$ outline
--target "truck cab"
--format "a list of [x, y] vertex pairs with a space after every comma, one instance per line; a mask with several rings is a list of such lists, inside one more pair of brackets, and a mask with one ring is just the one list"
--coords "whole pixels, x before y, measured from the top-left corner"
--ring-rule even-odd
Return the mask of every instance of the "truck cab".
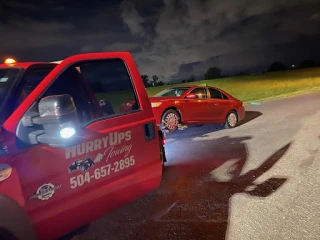
[[[0, 233], [0, 239], [55, 239], [64, 235], [131, 201], [136, 199], [160, 186], [165, 158], [164, 149], [164, 136], [156, 124], [148, 96], [133, 58], [126, 52], [110, 52], [108, 53], [90, 53], [74, 55], [56, 63], [12, 63], [0, 65]], [[132, 107], [123, 109], [123, 103], [132, 101]]]

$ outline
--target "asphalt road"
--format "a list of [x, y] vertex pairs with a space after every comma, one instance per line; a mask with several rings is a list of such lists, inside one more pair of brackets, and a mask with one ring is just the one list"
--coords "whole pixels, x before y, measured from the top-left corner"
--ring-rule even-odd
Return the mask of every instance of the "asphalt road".
[[159, 189], [109, 214], [94, 222], [74, 239], [106, 239], [110, 240], [121, 239], [224, 239], [320, 239], [320, 132], [320, 91], [285, 99], [264, 102], [259, 105], [248, 105], [245, 120], [237, 128], [226, 130], [216, 126], [204, 125], [200, 127], [193, 127], [167, 135], [166, 153], [168, 161], [166, 165], [162, 185]]

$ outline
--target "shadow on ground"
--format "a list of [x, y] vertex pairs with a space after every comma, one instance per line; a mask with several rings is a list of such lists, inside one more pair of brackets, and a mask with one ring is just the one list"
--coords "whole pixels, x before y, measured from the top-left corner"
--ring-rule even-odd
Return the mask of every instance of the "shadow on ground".
[[262, 114], [261, 112], [255, 111], [246, 111], [245, 116], [245, 117], [240, 123], [239, 121], [239, 126], [240, 126], [249, 122], [261, 116]]
[[271, 169], [275, 163], [279, 161], [289, 148], [290, 143], [281, 148], [264, 161], [260, 166], [242, 174], [243, 167], [246, 163], [249, 155], [246, 143], [252, 137], [243, 137], [237, 138], [223, 137], [218, 139], [202, 141], [186, 141], [184, 149], [171, 149], [169, 144], [168, 148], [170, 166], [166, 166], [161, 186], [153, 192], [104, 217], [92, 225], [79, 239], [208, 239], [225, 240], [229, 222], [230, 200], [235, 194], [244, 193], [251, 196], [266, 197], [273, 193], [286, 182], [286, 178], [271, 178], [259, 184], [254, 183], [256, 179]]

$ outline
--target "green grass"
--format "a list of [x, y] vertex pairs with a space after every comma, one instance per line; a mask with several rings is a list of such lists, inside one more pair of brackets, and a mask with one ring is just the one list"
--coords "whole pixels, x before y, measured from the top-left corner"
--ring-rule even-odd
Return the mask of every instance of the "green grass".
[[[244, 102], [257, 101], [261, 101], [285, 97], [316, 90], [320, 90], [320, 68], [311, 68], [307, 69], [301, 69], [255, 75], [243, 76], [219, 79], [211, 80], [205, 80], [186, 84], [193, 85], [206, 84], [223, 89], [224, 90]], [[162, 86], [160, 87], [155, 87], [147, 88], [148, 95], [151, 96], [160, 91], [171, 86]], [[178, 86], [183, 84], [170, 85], [173, 86]]]
[[[148, 95], [151, 96], [162, 90], [172, 86], [187, 85], [195, 85], [206, 84], [220, 88], [246, 103], [253, 101], [261, 101], [286, 97], [316, 90], [320, 90], [320, 68], [312, 68], [308, 69], [303, 69], [279, 72], [236, 77], [211, 80], [207, 80], [190, 83], [172, 85], [168, 86], [155, 87], [147, 88]], [[109, 101], [113, 107], [114, 111], [120, 113], [121, 103], [135, 99], [131, 91], [121, 91], [123, 92], [109, 93], [97, 93], [96, 96], [98, 100], [105, 99]]]

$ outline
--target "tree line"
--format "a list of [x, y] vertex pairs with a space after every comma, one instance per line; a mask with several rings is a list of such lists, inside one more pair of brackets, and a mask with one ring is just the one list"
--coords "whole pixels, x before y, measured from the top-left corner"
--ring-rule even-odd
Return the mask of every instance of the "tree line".
[[150, 80], [148, 75], [141, 75], [141, 77], [145, 86], [145, 87], [149, 87], [162, 86], [166, 84], [162, 81], [159, 81], [159, 77], [155, 75], [153, 75], [151, 80]]
[[267, 72], [282, 71], [294, 68], [295, 69], [300, 69], [307, 68], [318, 67], [320, 66], [320, 62], [319, 62], [315, 60], [307, 59], [309, 60], [303, 60], [300, 64], [296, 66], [297, 65], [288, 66], [278, 61], [275, 62], [271, 64], [269, 68], [268, 67]]
[[[278, 61], [272, 63], [266, 71], [267, 72], [282, 71], [292, 69], [304, 68], [308, 68], [320, 66], [320, 62], [318, 62], [314, 60], [304, 60], [298, 65], [293, 65], [289, 67], [282, 63]], [[221, 74], [222, 72], [221, 68], [217, 67], [210, 67], [205, 73], [203, 77], [204, 80], [218, 79], [220, 78], [229, 77]], [[149, 87], [162, 86], [166, 84], [162, 81], [159, 81], [159, 78], [155, 75], [153, 75], [151, 80], [150, 80], [148, 75], [141, 75], [142, 79], [144, 83], [145, 87]], [[191, 75], [188, 79], [183, 79], [179, 82], [183, 83], [187, 83], [196, 81], [194, 75]], [[242, 71], [238, 73], [233, 76], [239, 76], [248, 75], [250, 74]], [[167, 85], [171, 85], [171, 83], [167, 83]]]

